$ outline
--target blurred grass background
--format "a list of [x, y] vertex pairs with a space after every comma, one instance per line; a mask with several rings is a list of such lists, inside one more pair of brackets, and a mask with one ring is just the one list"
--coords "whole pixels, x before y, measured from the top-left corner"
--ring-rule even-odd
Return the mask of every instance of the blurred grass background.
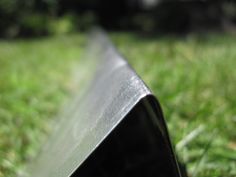
[[[110, 33], [111, 38], [118, 48], [159, 99], [165, 114], [172, 140], [181, 161], [186, 164], [190, 176], [215, 177], [236, 177], [236, 107], [235, 91], [236, 87], [236, 36], [231, 34], [212, 34], [202, 35], [190, 34], [183, 37], [146, 37], [133, 33], [120, 33]], [[33, 157], [41, 146], [42, 139], [47, 135], [50, 129], [49, 124], [62, 105], [77, 88], [74, 84], [73, 70], [75, 70], [84, 47], [85, 35], [81, 33], [70, 35], [58, 36], [36, 39], [0, 41], [0, 162], [0, 177], [7, 176], [15, 176], [23, 170], [29, 159]]]
[[80, 54], [83, 48], [84, 35], [70, 35], [72, 36], [51, 37], [43, 39], [25, 40], [0, 41], [0, 128], [0, 177], [11, 176], [16, 176], [16, 173], [20, 173], [24, 165], [37, 151], [42, 145], [42, 141], [50, 129], [49, 126], [52, 118], [69, 95], [74, 89], [72, 73], [73, 67], [77, 65]]

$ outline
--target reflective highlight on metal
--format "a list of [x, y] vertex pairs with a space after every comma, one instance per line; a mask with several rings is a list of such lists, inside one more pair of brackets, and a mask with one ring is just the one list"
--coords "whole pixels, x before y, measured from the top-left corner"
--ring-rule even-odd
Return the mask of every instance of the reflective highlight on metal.
[[79, 94], [75, 97], [69, 108], [60, 119], [55, 130], [47, 143], [30, 169], [28, 176], [41, 177], [58, 177], [79, 176], [83, 177], [100, 176], [146, 176], [180, 176], [175, 156], [172, 150], [163, 116], [159, 105], [156, 99], [142, 81], [123, 58], [118, 53], [103, 33], [98, 31], [92, 33], [87, 51], [87, 55], [83, 60], [81, 72], [77, 72], [83, 76], [81, 83], [81, 90], [78, 90]]

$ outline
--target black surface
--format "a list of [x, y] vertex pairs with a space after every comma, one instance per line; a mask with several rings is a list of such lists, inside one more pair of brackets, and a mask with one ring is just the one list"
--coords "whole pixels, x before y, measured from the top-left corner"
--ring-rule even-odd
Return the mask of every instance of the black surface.
[[119, 125], [105, 140], [89, 157], [77, 170], [71, 177], [129, 177], [133, 176], [138, 177], [172, 177], [179, 176], [175, 164], [175, 160], [172, 154], [170, 145], [168, 142], [169, 140], [162, 136], [161, 130], [157, 128], [151, 118], [142, 100], [135, 107]]

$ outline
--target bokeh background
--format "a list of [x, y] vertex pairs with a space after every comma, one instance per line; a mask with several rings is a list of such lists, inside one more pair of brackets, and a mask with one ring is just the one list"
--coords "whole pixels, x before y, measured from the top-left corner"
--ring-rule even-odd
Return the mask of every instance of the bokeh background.
[[151, 33], [177, 33], [184, 34], [189, 31], [218, 30], [224, 30], [233, 31], [235, 27], [235, 1], [191, 0], [187, 1], [179, 0], [121, 0], [117, 1], [103, 0], [23, 0], [0, 0], [0, 33], [2, 37], [10, 38], [19, 37], [31, 37], [40, 36], [77, 31], [83, 31], [88, 29], [96, 24], [110, 30], [120, 30], [139, 31]]
[[43, 145], [51, 129], [51, 122], [56, 121], [63, 108], [80, 87], [78, 80], [82, 61], [81, 55], [84, 51], [87, 38], [87, 33], [93, 26], [99, 26], [106, 30], [111, 39], [118, 49], [147, 84], [158, 98], [162, 106], [170, 132], [171, 138], [180, 160], [187, 170], [190, 177], [196, 176], [209, 177], [236, 177], [236, 97], [236, 1], [228, 1], [212, 0], [121, 0], [117, 1], [103, 0], [0, 0], [0, 177], [7, 176], [16, 176], [23, 173], [25, 169]]

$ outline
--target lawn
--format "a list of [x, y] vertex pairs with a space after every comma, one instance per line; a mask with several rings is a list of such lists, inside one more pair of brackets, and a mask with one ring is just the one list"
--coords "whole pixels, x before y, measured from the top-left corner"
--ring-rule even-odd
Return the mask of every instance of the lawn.
[[0, 41], [0, 129], [0, 177], [7, 176], [16, 176], [16, 173], [20, 173], [28, 159], [35, 155], [40, 146], [42, 146], [43, 139], [50, 129], [49, 125], [58, 110], [67, 99], [71, 93], [75, 91], [76, 87], [74, 75], [75, 67], [78, 63], [84, 42], [84, 35], [71, 35], [73, 36], [56, 37], [43, 39], [27, 40], [5, 41]]
[[[226, 34], [190, 35], [186, 37], [145, 37], [141, 35], [128, 33], [111, 33], [110, 36], [121, 52], [144, 80], [158, 98], [162, 106], [175, 147], [181, 161], [185, 163], [191, 177], [195, 176], [208, 177], [236, 176], [236, 100], [234, 96], [236, 89], [236, 36]], [[35, 155], [42, 144], [41, 143], [50, 130], [49, 125], [61, 107], [79, 87], [76, 83], [75, 71], [82, 51], [84, 47], [85, 36], [81, 34], [75, 34], [66, 36], [29, 40], [0, 41], [0, 164], [0, 176], [14, 176], [22, 171], [30, 158]]]

